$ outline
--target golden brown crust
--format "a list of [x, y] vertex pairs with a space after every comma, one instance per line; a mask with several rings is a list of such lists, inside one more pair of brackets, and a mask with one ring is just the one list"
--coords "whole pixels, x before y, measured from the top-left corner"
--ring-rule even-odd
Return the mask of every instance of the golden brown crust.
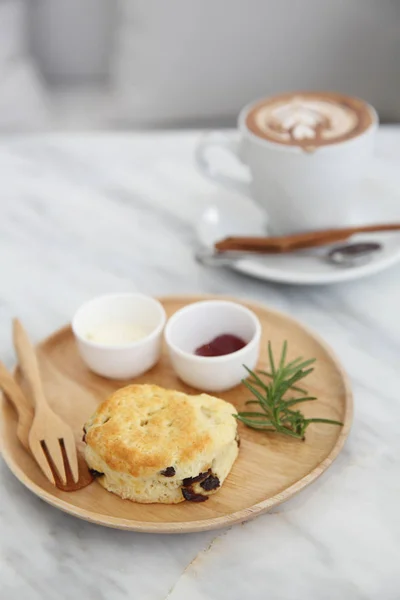
[[[131, 385], [117, 391], [99, 407], [92, 419], [85, 426], [86, 432], [86, 443], [114, 471], [128, 473], [134, 477], [148, 477], [169, 467], [179, 465], [184, 466], [197, 465], [202, 455], [207, 463], [208, 457], [213, 454], [213, 449], [230, 440], [236, 425], [230, 422], [235, 420], [230, 416], [235, 410], [233, 406], [221, 400], [204, 394], [196, 397], [191, 397], [173, 390], [168, 390], [152, 385]], [[203, 464], [204, 468], [209, 468], [211, 464]]]

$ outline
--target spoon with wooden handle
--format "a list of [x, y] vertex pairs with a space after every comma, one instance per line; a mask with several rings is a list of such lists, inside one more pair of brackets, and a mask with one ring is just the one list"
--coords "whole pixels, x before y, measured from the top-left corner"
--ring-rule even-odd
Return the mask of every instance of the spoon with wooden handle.
[[400, 223], [392, 223], [388, 224], [382, 224], [359, 226], [337, 229], [323, 230], [276, 237], [254, 237], [236, 236], [228, 237], [216, 243], [214, 247], [218, 252], [231, 251], [241, 251], [261, 253], [285, 253], [303, 249], [327, 245], [346, 240], [353, 235], [361, 233], [396, 231], [400, 231]]
[[[7, 369], [4, 364], [0, 362], [0, 387], [9, 401], [13, 404], [18, 416], [17, 431], [17, 436], [20, 442], [26, 450], [30, 453], [29, 438], [29, 433], [32, 423], [34, 415], [33, 407], [30, 404], [12, 375]], [[62, 482], [55, 468], [51, 465], [56, 486], [61, 490], [69, 492], [76, 491], [85, 487], [92, 483], [94, 479], [89, 470], [83, 456], [78, 453], [79, 478], [77, 482], [73, 480], [66, 457], [64, 464], [66, 471], [67, 479], [66, 483]]]

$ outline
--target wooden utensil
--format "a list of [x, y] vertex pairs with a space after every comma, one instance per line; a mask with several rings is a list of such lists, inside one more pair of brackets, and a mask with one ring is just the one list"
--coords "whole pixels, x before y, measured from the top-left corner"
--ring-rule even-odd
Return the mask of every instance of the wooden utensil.
[[63, 458], [67, 459], [73, 480], [77, 483], [79, 475], [76, 446], [72, 429], [53, 412], [48, 404], [43, 391], [35, 350], [20, 322], [16, 318], [13, 323], [13, 333], [14, 343], [22, 371], [28, 382], [35, 405], [35, 414], [29, 434], [29, 447], [35, 459], [50, 482], [55, 485], [55, 480], [50, 463], [50, 458], [63, 484], [67, 482], [67, 475]]
[[[16, 382], [13, 376], [7, 369], [4, 364], [0, 362], [0, 388], [4, 393], [9, 401], [13, 404], [18, 416], [17, 431], [17, 437], [24, 448], [30, 453], [29, 438], [29, 432], [33, 421], [34, 415], [33, 408], [27, 400], [20, 387]], [[93, 478], [82, 455], [78, 451], [78, 457], [79, 477], [78, 482], [74, 482], [72, 475], [69, 468], [69, 464], [66, 458], [64, 460], [64, 465], [66, 472], [66, 483], [62, 482], [53, 465], [52, 471], [55, 481], [56, 487], [61, 490], [70, 492], [79, 490], [92, 483]]]
[[10, 401], [13, 405], [18, 415], [17, 434], [19, 440], [25, 449], [29, 450], [29, 432], [33, 420], [34, 414], [32, 406], [28, 403], [19, 386], [15, 381], [11, 373], [7, 369], [4, 364], [0, 362], [0, 387]]
[[359, 226], [337, 229], [332, 229], [275, 237], [252, 237], [234, 236], [228, 237], [216, 243], [214, 247], [218, 252], [233, 251], [231, 250], [264, 253], [285, 253], [303, 249], [327, 245], [345, 240], [355, 234], [388, 231], [396, 231], [400, 230], [400, 223], [393, 223], [389, 224], [383, 224]]
[[[66, 494], [44, 481], [36, 464], [22, 448], [15, 434], [16, 416], [8, 402], [0, 398], [1, 443], [3, 457], [16, 477], [35, 494], [53, 506], [77, 517], [106, 526], [135, 531], [159, 533], [181, 533], [221, 528], [253, 518], [290, 498], [313, 482], [330, 466], [341, 450], [349, 432], [352, 419], [352, 395], [347, 377], [334, 354], [317, 336], [291, 317], [254, 303], [246, 303], [257, 315], [263, 327], [259, 368], [269, 370], [267, 341], [271, 339], [274, 349], [280, 349], [284, 340], [288, 340], [290, 360], [300, 355], [317, 358], [315, 370], [306, 380], [309, 394], [318, 397], [317, 401], [302, 404], [302, 411], [308, 417], [323, 417], [343, 421], [344, 427], [331, 427], [317, 423], [310, 425], [304, 442], [278, 435], [255, 431], [239, 423], [240, 445], [239, 456], [221, 489], [206, 502], [200, 504], [185, 502], [175, 505], [147, 504], [133, 503], [108, 492], [97, 482], [76, 494]], [[99, 403], [125, 383], [97, 376], [88, 370], [79, 356], [71, 327], [66, 327], [54, 333], [40, 344], [37, 351], [41, 358], [41, 371], [45, 394], [56, 410], [76, 430], [86, 422]], [[160, 385], [167, 388], [195, 394], [199, 392], [183, 384], [174, 373], [164, 347], [160, 363], [134, 382]], [[180, 296], [161, 299], [168, 316], [189, 303], [212, 298], [212, 296]], [[244, 410], [249, 394], [243, 385], [218, 395], [235, 405], [238, 410]], [[18, 382], [25, 386], [24, 374], [17, 370], [16, 377]], [[71, 410], [66, 410], [65, 398], [70, 398]]]

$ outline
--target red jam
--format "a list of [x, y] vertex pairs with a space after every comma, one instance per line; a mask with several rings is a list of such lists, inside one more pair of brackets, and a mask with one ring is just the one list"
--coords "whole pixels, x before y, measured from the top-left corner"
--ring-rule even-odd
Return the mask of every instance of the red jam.
[[196, 349], [195, 354], [199, 356], [208, 357], [214, 357], [226, 355], [233, 353], [241, 349], [248, 344], [240, 338], [231, 334], [223, 334], [218, 336], [206, 344]]

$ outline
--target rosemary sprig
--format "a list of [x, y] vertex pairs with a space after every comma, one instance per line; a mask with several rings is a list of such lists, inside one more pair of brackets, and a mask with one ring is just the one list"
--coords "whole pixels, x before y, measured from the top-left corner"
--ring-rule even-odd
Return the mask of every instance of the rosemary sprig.
[[[306, 390], [297, 386], [297, 382], [303, 379], [314, 370], [311, 366], [316, 359], [303, 360], [301, 356], [290, 362], [286, 363], [287, 349], [287, 341], [283, 345], [279, 362], [276, 366], [272, 350], [271, 342], [268, 342], [268, 352], [271, 372], [263, 371], [254, 372], [245, 366], [250, 376], [242, 382], [253, 395], [255, 399], [248, 400], [246, 404], [257, 404], [261, 410], [257, 412], [249, 411], [239, 412], [235, 417], [249, 427], [256, 429], [281, 433], [295, 438], [304, 440], [306, 430], [310, 423], [317, 422], [343, 426], [342, 422], [320, 418], [307, 418], [299, 411], [291, 408], [302, 402], [315, 401], [317, 397], [309, 396]], [[285, 394], [291, 390], [302, 394], [297, 397], [284, 398]], [[267, 383], [261, 379], [260, 374], [267, 377], [271, 380]]]

